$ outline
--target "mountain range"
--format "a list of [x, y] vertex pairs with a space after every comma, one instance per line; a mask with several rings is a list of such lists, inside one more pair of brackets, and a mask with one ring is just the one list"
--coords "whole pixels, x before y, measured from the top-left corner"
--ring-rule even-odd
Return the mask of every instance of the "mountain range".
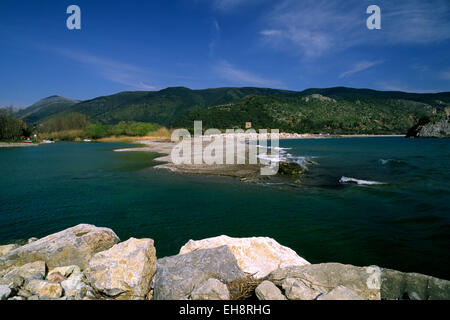
[[358, 89], [339, 87], [323, 89], [309, 89], [302, 91], [293, 91], [250, 87], [236, 88], [232, 87], [198, 90], [193, 90], [183, 87], [172, 87], [158, 91], [123, 92], [108, 96], [104, 96], [85, 101], [79, 101], [58, 96], [49, 97], [41, 100], [31, 106], [16, 113], [16, 117], [25, 120], [28, 124], [37, 125], [48, 119], [57, 115], [63, 116], [74, 112], [86, 115], [89, 121], [107, 124], [115, 124], [121, 121], [135, 121], [150, 122], [170, 127], [192, 127], [194, 120], [204, 120], [204, 127], [221, 129], [245, 126], [245, 122], [251, 122], [254, 128], [278, 128], [284, 131], [303, 132], [368, 133], [404, 133], [416, 123], [421, 117], [441, 113], [450, 106], [450, 92], [426, 94]]

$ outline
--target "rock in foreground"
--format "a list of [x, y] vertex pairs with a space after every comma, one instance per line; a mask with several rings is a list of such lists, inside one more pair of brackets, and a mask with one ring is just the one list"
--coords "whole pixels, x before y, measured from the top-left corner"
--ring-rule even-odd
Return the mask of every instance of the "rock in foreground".
[[127, 241], [116, 245], [110, 249], [96, 254], [89, 262], [89, 267], [85, 272], [86, 277], [91, 286], [101, 293], [110, 297], [122, 299], [145, 299], [150, 290], [150, 283], [156, 271], [156, 252], [153, 240], [149, 239], [136, 239], [132, 238]]
[[309, 264], [309, 262], [299, 256], [291, 249], [283, 246], [271, 238], [233, 238], [226, 236], [219, 237], [196, 241], [190, 240], [186, 245], [181, 248], [180, 254], [184, 254], [201, 249], [216, 248], [224, 245], [228, 246], [236, 259], [238, 264], [242, 271], [252, 275], [256, 278], [263, 278], [276, 269], [291, 266], [300, 266]]
[[157, 261], [157, 271], [153, 281], [154, 295], [154, 300], [186, 300], [191, 298], [191, 293], [205, 281], [211, 279], [216, 279], [223, 283], [225, 283], [246, 277], [240, 269], [233, 254], [227, 246], [223, 246], [218, 248], [198, 250], [190, 253], [164, 258]]
[[105, 228], [100, 228], [90, 225], [83, 224], [51, 235], [11, 251], [0, 259], [0, 270], [16, 265], [20, 266], [35, 261], [44, 261], [50, 269], [51, 268], [72, 265], [76, 265], [83, 269], [87, 267], [90, 259], [94, 254], [108, 249], [120, 241], [116, 234], [111, 229]]

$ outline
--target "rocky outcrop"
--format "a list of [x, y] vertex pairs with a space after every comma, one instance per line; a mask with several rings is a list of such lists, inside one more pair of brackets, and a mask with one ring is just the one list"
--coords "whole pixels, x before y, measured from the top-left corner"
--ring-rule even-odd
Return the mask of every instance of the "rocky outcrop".
[[150, 290], [150, 283], [156, 271], [156, 252], [153, 240], [149, 239], [136, 239], [132, 238], [127, 241], [116, 245], [110, 249], [96, 254], [92, 258], [89, 262], [89, 266], [85, 273], [87, 279], [91, 286], [100, 293], [110, 297], [122, 299], [145, 299]]
[[186, 245], [181, 248], [180, 255], [202, 249], [216, 248], [225, 245], [229, 247], [242, 271], [252, 275], [256, 278], [263, 278], [276, 269], [291, 266], [300, 266], [310, 264], [306, 260], [297, 255], [292, 249], [283, 246], [271, 238], [233, 238], [225, 236], [196, 241], [190, 240]]
[[226, 245], [221, 247], [210, 249], [203, 249], [188, 253], [165, 258], [157, 260], [157, 271], [153, 280], [154, 296], [154, 300], [185, 300], [190, 299], [194, 290], [204, 282], [210, 279], [216, 279], [224, 283], [230, 282], [245, 277], [245, 275], [238, 266], [237, 262], [230, 249]]
[[0, 259], [0, 270], [16, 265], [22, 265], [36, 261], [44, 261], [49, 268], [71, 265], [77, 265], [82, 269], [86, 268], [91, 257], [94, 254], [108, 249], [120, 241], [116, 234], [110, 229], [104, 228], [100, 228], [90, 225], [82, 224], [51, 235], [23, 246], [11, 251]]
[[437, 138], [450, 137], [450, 115], [447, 115], [437, 119], [432, 119], [425, 117], [420, 119], [418, 123], [412, 128], [408, 132], [407, 137], [424, 138]]

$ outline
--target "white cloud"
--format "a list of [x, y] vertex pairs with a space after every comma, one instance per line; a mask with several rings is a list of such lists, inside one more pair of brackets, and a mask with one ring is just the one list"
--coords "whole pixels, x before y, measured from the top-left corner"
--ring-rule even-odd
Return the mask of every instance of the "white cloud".
[[362, 61], [353, 65], [352, 68], [340, 74], [339, 78], [344, 78], [353, 75], [353, 74], [361, 72], [371, 68], [382, 63], [384, 61]]
[[281, 0], [265, 18], [262, 23], [264, 26], [260, 34], [267, 43], [271, 43], [286, 50], [308, 58], [320, 56], [329, 53], [333, 53], [360, 45], [411, 44], [421, 44], [434, 43], [450, 39], [450, 0], [431, 0], [427, 1], [415, 0], [378, 0], [378, 4], [382, 9], [382, 30], [367, 30], [366, 21], [369, 16], [366, 12], [368, 5], [373, 4], [370, 0], [341, 0], [337, 1], [321, 0]]
[[282, 87], [282, 82], [275, 80], [269, 80], [253, 74], [251, 72], [239, 69], [231, 64], [227, 60], [222, 60], [214, 67], [214, 71], [218, 74], [218, 76], [234, 84], [239, 85], [245, 85], [265, 87]]

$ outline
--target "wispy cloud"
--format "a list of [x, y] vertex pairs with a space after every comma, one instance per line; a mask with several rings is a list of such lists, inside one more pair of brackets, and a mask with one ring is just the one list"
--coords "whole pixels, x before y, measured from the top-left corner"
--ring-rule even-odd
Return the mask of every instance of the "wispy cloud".
[[352, 68], [344, 72], [339, 75], [339, 78], [344, 78], [355, 74], [366, 70], [371, 68], [384, 62], [382, 61], [362, 61], [353, 65]]
[[428, 89], [412, 87], [409, 86], [404, 84], [392, 82], [385, 82], [381, 81], [383, 82], [378, 82], [377, 85], [379, 90], [394, 91], [408, 92], [415, 93], [434, 93], [443, 92], [447, 90], [437, 89]]
[[219, 23], [217, 20], [213, 20], [212, 27], [212, 39], [209, 44], [209, 51], [210, 57], [214, 56], [214, 53], [217, 46], [220, 40], [220, 36], [221, 28]]
[[450, 2], [446, 0], [431, 0], [427, 1], [415, 0], [381, 0], [377, 1], [382, 11], [382, 30], [370, 31], [366, 28], [366, 8], [373, 2], [366, 0], [341, 0], [337, 1], [321, 0], [281, 0], [265, 18], [263, 22], [264, 26], [259, 33], [267, 43], [273, 43], [277, 46], [305, 57], [316, 57], [328, 53], [336, 52], [360, 45], [409, 44], [425, 44], [434, 43], [450, 39]]
[[450, 70], [449, 70], [442, 72], [440, 75], [441, 78], [445, 80], [450, 80]]
[[72, 50], [60, 49], [55, 50], [61, 55], [85, 65], [90, 67], [103, 78], [110, 81], [138, 90], [158, 90], [157, 86], [146, 84], [144, 81], [145, 75], [143, 69], [131, 64], [124, 63], [110, 59], [81, 52], [76, 52]]
[[213, 68], [217, 75], [222, 78], [236, 85], [247, 85], [263, 87], [276, 87], [280, 88], [284, 86], [282, 84], [279, 80], [266, 79], [256, 75], [248, 71], [240, 69], [234, 66], [227, 61], [226, 60], [222, 60]]
[[212, 4], [215, 9], [223, 11], [229, 11], [236, 8], [251, 4], [258, 4], [264, 1], [265, 0], [211, 0], [207, 0]]

